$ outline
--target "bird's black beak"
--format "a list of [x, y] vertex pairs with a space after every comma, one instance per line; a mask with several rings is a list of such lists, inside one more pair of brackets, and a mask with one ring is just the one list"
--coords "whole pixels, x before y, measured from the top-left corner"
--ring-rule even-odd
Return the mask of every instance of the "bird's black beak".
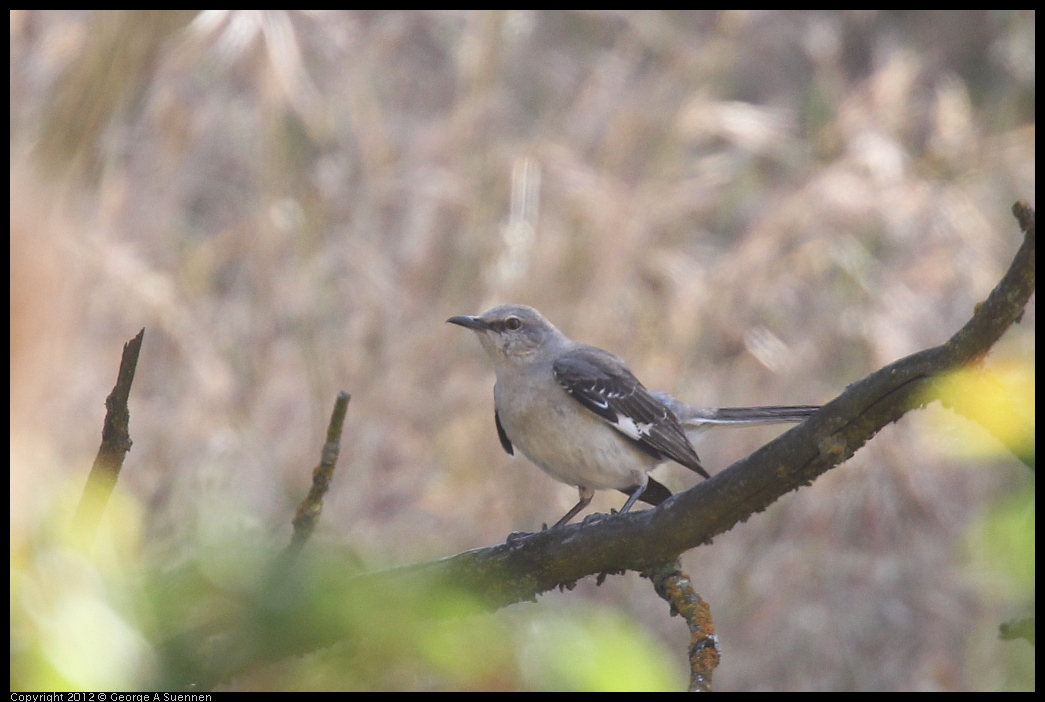
[[445, 321], [447, 322], [475, 330], [483, 331], [487, 331], [491, 328], [490, 325], [479, 317], [467, 316], [454, 316]]

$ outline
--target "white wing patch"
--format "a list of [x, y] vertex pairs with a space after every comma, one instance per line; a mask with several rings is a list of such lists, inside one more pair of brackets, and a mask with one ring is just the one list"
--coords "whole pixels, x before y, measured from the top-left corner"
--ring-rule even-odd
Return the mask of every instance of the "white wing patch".
[[612, 425], [619, 431], [634, 440], [641, 440], [644, 436], [649, 436], [653, 427], [653, 423], [636, 423], [632, 418], [622, 415], [618, 415], [617, 421]]

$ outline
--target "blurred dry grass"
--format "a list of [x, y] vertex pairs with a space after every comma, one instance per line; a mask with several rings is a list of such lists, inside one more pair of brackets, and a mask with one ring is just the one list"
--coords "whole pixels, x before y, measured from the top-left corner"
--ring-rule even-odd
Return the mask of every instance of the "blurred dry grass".
[[[508, 301], [534, 304], [570, 335], [624, 355], [646, 384], [709, 405], [817, 403], [890, 360], [946, 339], [997, 281], [1019, 242], [1011, 202], [1035, 195], [1033, 12], [867, 13], [202, 13], [11, 13], [12, 549], [36, 525], [61, 484], [85, 477], [123, 344], [143, 325], [147, 330], [131, 406], [132, 449], [121, 481], [146, 507], [146, 549], [154, 559], [187, 559], [204, 543], [245, 535], [264, 544], [285, 544], [295, 503], [304, 495], [337, 390], [352, 392], [341, 460], [316, 538], [352, 545], [373, 565], [408, 562], [499, 542], [510, 530], [536, 530], [571, 505], [576, 493], [500, 450], [492, 424], [492, 373], [474, 338], [443, 320]], [[988, 504], [1031, 480], [1010, 456], [964, 461], [945, 455], [906, 417], [844, 466], [684, 560], [699, 592], [711, 603], [725, 655], [715, 684], [722, 689], [956, 689], [1005, 687], [1030, 675], [1010, 644], [995, 643], [995, 624], [1022, 611], [985, 596], [965, 577], [964, 534]], [[684, 656], [685, 627], [671, 619], [646, 582], [630, 577], [579, 588], [587, 596], [630, 609]], [[714, 472], [754, 448], [773, 432], [714, 434], [697, 449]], [[1033, 360], [1034, 304], [994, 356]], [[676, 490], [693, 484], [686, 472], [665, 466], [657, 475]], [[604, 496], [594, 508], [620, 507], [620, 496]]]

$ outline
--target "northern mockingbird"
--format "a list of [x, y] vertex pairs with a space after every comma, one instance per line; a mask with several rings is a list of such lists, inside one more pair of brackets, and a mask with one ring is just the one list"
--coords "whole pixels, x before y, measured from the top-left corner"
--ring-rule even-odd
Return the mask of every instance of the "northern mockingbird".
[[554, 525], [564, 525], [590, 503], [596, 489], [616, 489], [630, 496], [619, 513], [626, 513], [638, 499], [656, 506], [673, 494], [647, 474], [660, 463], [671, 460], [709, 478], [686, 434], [719, 425], [746, 425], [803, 421], [820, 408], [812, 406], [707, 409], [683, 403], [664, 393], [650, 393], [629, 370], [621, 358], [607, 351], [570, 340], [534, 308], [514, 304], [495, 307], [478, 316], [453, 316], [446, 321], [474, 330], [495, 368], [495, 423], [500, 442], [508, 454], [513, 455], [515, 447], [553, 478], [579, 489], [579, 502]]

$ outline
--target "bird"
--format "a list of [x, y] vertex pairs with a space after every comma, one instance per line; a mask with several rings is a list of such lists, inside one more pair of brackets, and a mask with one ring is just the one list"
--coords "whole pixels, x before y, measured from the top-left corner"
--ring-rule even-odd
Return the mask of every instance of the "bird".
[[519, 303], [492, 307], [478, 316], [456, 315], [446, 321], [473, 330], [493, 363], [496, 378], [494, 422], [502, 448], [511, 456], [517, 447], [529, 460], [553, 478], [578, 489], [579, 501], [552, 528], [564, 525], [590, 504], [596, 490], [614, 489], [629, 495], [619, 514], [627, 513], [638, 499], [655, 507], [669, 498], [672, 491], [648, 475], [651, 470], [670, 459], [705, 477], [709, 477], [688, 437], [715, 426], [731, 426], [803, 421], [820, 409], [814, 405], [728, 408], [707, 408], [685, 403], [666, 393], [649, 391], [633, 374], [622, 359], [609, 351], [574, 341], [561, 332], [536, 309]]

